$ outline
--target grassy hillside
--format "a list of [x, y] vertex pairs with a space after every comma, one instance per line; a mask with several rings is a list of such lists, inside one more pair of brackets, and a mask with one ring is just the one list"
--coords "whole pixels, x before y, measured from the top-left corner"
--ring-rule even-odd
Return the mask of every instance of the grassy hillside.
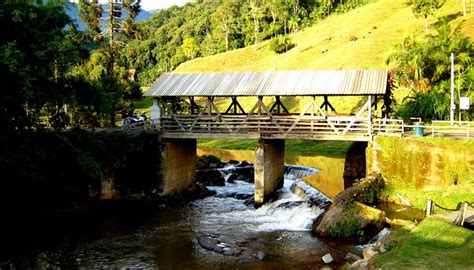
[[[291, 35], [295, 47], [286, 53], [276, 54], [268, 49], [268, 41], [260, 43], [257, 47], [252, 46], [204, 58], [200, 58], [184, 63], [177, 68], [174, 72], [244, 71], [293, 70], [303, 69], [355, 69], [386, 68], [385, 60], [394, 45], [400, 42], [408, 35], [422, 36], [425, 34], [424, 27], [424, 20], [415, 18], [412, 14], [411, 7], [407, 7], [404, 0], [381, 0], [375, 3], [364, 6], [344, 14], [331, 16], [310, 28]], [[459, 26], [469, 37], [474, 38], [474, 13], [469, 13], [467, 17], [462, 17], [462, 8], [461, 1], [456, 5], [456, 0], [448, 0], [438, 12], [436, 17], [429, 17], [431, 29], [441, 16], [450, 19], [453, 28]], [[355, 42], [351, 41], [351, 37], [358, 38]]]
[[[203, 72], [236, 71], [300, 70], [310, 69], [357, 69], [386, 68], [385, 60], [390, 53], [395, 44], [399, 43], [408, 35], [423, 37], [425, 33], [424, 20], [415, 18], [412, 14], [411, 7], [406, 6], [405, 0], [381, 0], [377, 2], [361, 7], [340, 15], [333, 15], [305, 30], [291, 35], [295, 47], [286, 53], [280, 54], [275, 53], [268, 48], [268, 41], [260, 43], [257, 47], [252, 46], [186, 62], [179, 66], [174, 72]], [[460, 27], [462, 32], [474, 39], [474, 12], [463, 18], [461, 1], [456, 5], [456, 0], [448, 0], [438, 12], [436, 17], [429, 17], [431, 30], [440, 17], [445, 17], [449, 19], [453, 27]], [[356, 113], [363, 101], [358, 97], [338, 97], [329, 99], [338, 113], [347, 114]], [[292, 112], [300, 112], [308, 102], [310, 98], [296, 98], [286, 97], [281, 99]], [[256, 98], [241, 98], [239, 102], [248, 110], [255, 104]], [[222, 112], [229, 106], [230, 100], [217, 98], [216, 104]], [[399, 103], [407, 95], [407, 91], [395, 91], [395, 96]], [[265, 104], [273, 103], [273, 98], [264, 98]], [[355, 42], [350, 40], [352, 36], [357, 37]], [[318, 97], [317, 103], [322, 103], [322, 98]], [[152, 104], [148, 99], [147, 104]]]

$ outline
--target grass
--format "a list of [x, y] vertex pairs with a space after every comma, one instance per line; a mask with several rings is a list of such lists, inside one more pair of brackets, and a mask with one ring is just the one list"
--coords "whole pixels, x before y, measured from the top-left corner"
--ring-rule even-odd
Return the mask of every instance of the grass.
[[[304, 154], [313, 154], [329, 156], [344, 156], [346, 153], [352, 142], [328, 141], [315, 141], [293, 140], [285, 140], [285, 152]], [[201, 140], [197, 143], [199, 147], [208, 148], [213, 148], [229, 150], [253, 150], [257, 144], [257, 140]]]
[[388, 240], [389, 248], [387, 252], [376, 258], [376, 265], [385, 269], [472, 269], [474, 265], [474, 259], [473, 255], [474, 247], [474, 231], [464, 228], [434, 217], [430, 217], [421, 222], [415, 229], [411, 230], [405, 227], [395, 231], [390, 235]]
[[[363, 69], [386, 68], [385, 60], [390, 53], [395, 44], [399, 43], [408, 35], [413, 35], [421, 37], [425, 34], [423, 18], [415, 18], [404, 0], [381, 0], [353, 10], [347, 13], [339, 15], [332, 15], [309, 28], [290, 35], [296, 47], [286, 53], [280, 54], [275, 53], [270, 50], [268, 41], [262, 42], [256, 47], [252, 46], [186, 62], [177, 68], [176, 72], [243, 71], [293, 70], [324, 69]], [[429, 16], [430, 31], [434, 31], [434, 25], [440, 16], [448, 18], [454, 28], [459, 26], [462, 31], [474, 39], [474, 14], [470, 13], [465, 17], [461, 16], [462, 7], [460, 2], [457, 6], [454, 0], [448, 0], [437, 13], [438, 18]], [[358, 37], [356, 42], [349, 41], [351, 36]]]
[[[474, 183], [469, 182], [458, 185], [452, 185], [448, 187], [439, 187], [438, 189], [424, 190], [413, 188], [399, 188], [395, 189], [389, 186], [384, 189], [381, 196], [383, 198], [388, 198], [388, 201], [392, 201], [400, 204], [397, 193], [406, 198], [412, 205], [415, 208], [424, 210], [429, 199], [433, 200], [437, 204], [450, 209], [455, 209], [459, 203], [465, 201], [474, 202]], [[446, 211], [436, 207], [435, 210], [436, 213], [445, 213]]]
[[[412, 35], [422, 38], [425, 34], [424, 19], [414, 17], [405, 0], [380, 0], [374, 3], [358, 8], [344, 14], [330, 16], [311, 27], [290, 35], [292, 40], [297, 46], [284, 54], [277, 54], [269, 49], [269, 41], [262, 42], [256, 47], [252, 46], [186, 62], [180, 65], [174, 72], [207, 72], [240, 71], [302, 70], [347, 69], [388, 69], [385, 61], [395, 44], [400, 43], [407, 35]], [[461, 13], [462, 9], [460, 1], [448, 0], [437, 13], [437, 17], [429, 16], [430, 32], [434, 32], [434, 25], [441, 16], [449, 19], [453, 29], [457, 27], [464, 33], [474, 39], [474, 13], [470, 13], [464, 18]], [[363, 99], [359, 97], [338, 97], [329, 99], [339, 114], [352, 114], [357, 112]], [[292, 112], [298, 112], [302, 110], [309, 100], [303, 97], [284, 98], [283, 101]], [[255, 103], [255, 99], [242, 97], [241, 102], [245, 109], [249, 110]], [[409, 92], [401, 90], [395, 92], [395, 97], [399, 104]], [[220, 110], [225, 110], [230, 102], [226, 100], [220, 102], [216, 101]], [[358, 37], [355, 42], [350, 41], [351, 36]]]

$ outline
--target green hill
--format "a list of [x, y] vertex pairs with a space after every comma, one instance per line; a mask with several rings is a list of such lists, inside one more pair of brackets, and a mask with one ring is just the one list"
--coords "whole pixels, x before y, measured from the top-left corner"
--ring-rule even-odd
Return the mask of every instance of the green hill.
[[[341, 15], [333, 15], [305, 30], [291, 35], [291, 39], [297, 46], [282, 55], [270, 51], [268, 41], [260, 43], [257, 47], [252, 46], [186, 62], [180, 65], [174, 72], [244, 71], [292, 70], [305, 69], [355, 69], [386, 68], [385, 60], [395, 44], [399, 43], [408, 35], [422, 36], [425, 34], [424, 19], [417, 19], [412, 15], [411, 8], [407, 6], [405, 0], [381, 0], [375, 3], [366, 5]], [[474, 13], [468, 13], [467, 17], [462, 16], [462, 1], [448, 0], [435, 16], [429, 18], [431, 30], [440, 17], [446, 17], [454, 28], [459, 26], [464, 33], [474, 39]]]

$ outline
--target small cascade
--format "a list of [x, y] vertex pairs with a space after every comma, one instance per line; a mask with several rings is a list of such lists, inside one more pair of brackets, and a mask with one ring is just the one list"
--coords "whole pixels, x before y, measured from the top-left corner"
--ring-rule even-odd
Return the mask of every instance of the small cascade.
[[300, 179], [304, 177], [316, 174], [320, 172], [318, 169], [309, 167], [294, 165], [285, 165], [284, 170], [284, 174], [286, 178], [295, 179]]
[[320, 191], [306, 183], [304, 180], [299, 179], [294, 181], [294, 182], [290, 188], [291, 191], [296, 194], [307, 200], [310, 206], [316, 205], [321, 209], [325, 209], [334, 202], [330, 198]]

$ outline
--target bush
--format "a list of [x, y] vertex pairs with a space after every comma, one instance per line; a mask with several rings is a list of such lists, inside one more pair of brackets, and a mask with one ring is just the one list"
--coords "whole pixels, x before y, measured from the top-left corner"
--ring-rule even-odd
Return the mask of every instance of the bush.
[[292, 41], [290, 37], [286, 36], [280, 36], [270, 40], [270, 44], [269, 45], [271, 50], [277, 53], [282, 53], [286, 52], [295, 46], [295, 44], [292, 44]]
[[402, 118], [407, 119], [411, 117], [421, 117], [422, 119], [430, 121], [434, 119], [435, 120], [447, 119], [449, 115], [450, 103], [449, 96], [443, 93], [435, 91], [431, 91], [427, 93], [425, 93], [421, 92], [415, 92], [413, 96], [407, 99], [405, 99], [401, 106], [396, 110], [395, 115]]

